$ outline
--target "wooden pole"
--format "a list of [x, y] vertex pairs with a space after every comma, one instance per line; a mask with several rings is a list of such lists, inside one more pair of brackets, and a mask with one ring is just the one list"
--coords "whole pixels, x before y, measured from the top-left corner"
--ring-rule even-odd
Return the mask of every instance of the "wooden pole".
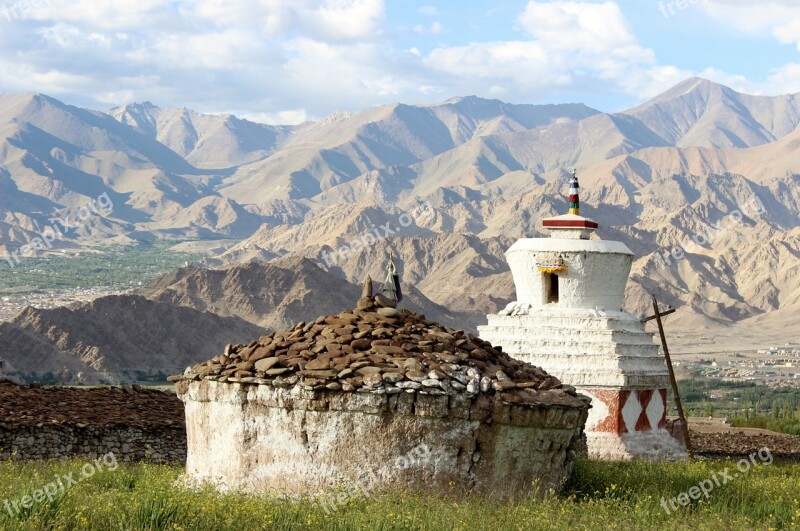
[[655, 317], [658, 327], [665, 358], [667, 363], [668, 369], [676, 406], [680, 420], [685, 428], [685, 440], [689, 456], [693, 459], [693, 454], [690, 439], [688, 423], [685, 416], [673, 368], [661, 317], [656, 297], [652, 296], [653, 305]]

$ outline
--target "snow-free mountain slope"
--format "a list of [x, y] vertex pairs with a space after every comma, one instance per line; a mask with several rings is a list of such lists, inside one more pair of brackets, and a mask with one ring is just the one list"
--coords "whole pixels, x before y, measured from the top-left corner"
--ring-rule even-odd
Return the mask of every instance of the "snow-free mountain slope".
[[727, 87], [699, 78], [690, 78], [651, 100], [624, 113], [637, 119], [673, 146], [721, 148], [730, 147], [750, 147], [770, 143], [794, 131], [800, 124], [800, 94], [772, 97], [741, 94]]
[[165, 145], [199, 168], [228, 168], [264, 158], [276, 150], [289, 139], [291, 135], [303, 127], [271, 126], [243, 120], [231, 115], [215, 115], [203, 114], [187, 109], [162, 109], [149, 102], [131, 104], [107, 111], [112, 117]]
[[[383, 270], [387, 249], [396, 253], [408, 287], [409, 301], [439, 313], [455, 312], [467, 327], [480, 322], [482, 312], [495, 311], [514, 296], [502, 252], [515, 238], [542, 235], [541, 218], [564, 212], [567, 177], [575, 167], [581, 180], [582, 213], [601, 222], [600, 236], [625, 242], [637, 256], [627, 302], [636, 311], [646, 312], [650, 291], [681, 310], [672, 322], [722, 327], [785, 313], [798, 305], [796, 233], [800, 226], [800, 95], [752, 96], [695, 77], [630, 110], [604, 114], [582, 105], [517, 105], [473, 97], [454, 98], [435, 105], [390, 104], [355, 112], [337, 112], [318, 122], [291, 126], [267, 126], [225, 115], [205, 115], [186, 109], [161, 109], [151, 104], [132, 104], [104, 113], [79, 109], [40, 95], [0, 95], [0, 251], [19, 249], [55, 216], [67, 215], [104, 193], [114, 202], [113, 212], [93, 220], [59, 246], [73, 248], [146, 238], [215, 239], [213, 260], [228, 264], [220, 281], [211, 270], [175, 281], [175, 299], [165, 287], [164, 295], [170, 303], [211, 309], [266, 323], [282, 323], [320, 310], [327, 300], [337, 303], [336, 286], [349, 294], [367, 273]], [[249, 286], [235, 282], [238, 261], [265, 260], [280, 266], [273, 275], [312, 289], [270, 295], [254, 285], [255, 298], [237, 302], [230, 295]], [[201, 299], [191, 299], [192, 282], [209, 287]], [[687, 256], [664, 263], [664, 256], [682, 247]], [[311, 258], [325, 275], [311, 271], [301, 258]], [[275, 301], [259, 308], [259, 297]]]

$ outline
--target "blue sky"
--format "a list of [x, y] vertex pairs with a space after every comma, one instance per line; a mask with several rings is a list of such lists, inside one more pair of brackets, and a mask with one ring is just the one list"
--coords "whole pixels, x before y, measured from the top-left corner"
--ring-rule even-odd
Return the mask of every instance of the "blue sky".
[[290, 123], [322, 117], [335, 110], [357, 110], [388, 102], [431, 103], [470, 94], [517, 103], [582, 102], [602, 110], [618, 110], [637, 104], [696, 74], [746, 92], [760, 94], [800, 92], [800, 2], [790, 0], [743, 1], [739, 0], [495, 1], [449, 2], [361, 0], [19, 0], [0, 0], [0, 90], [8, 92], [43, 92], [73, 104], [100, 109], [147, 99], [162, 107], [185, 106], [205, 112], [230, 112], [270, 123]]

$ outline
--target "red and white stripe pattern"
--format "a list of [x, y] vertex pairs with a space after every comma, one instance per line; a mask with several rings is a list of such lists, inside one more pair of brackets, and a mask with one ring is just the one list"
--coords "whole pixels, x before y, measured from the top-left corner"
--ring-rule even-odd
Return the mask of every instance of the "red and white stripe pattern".
[[593, 431], [618, 434], [649, 431], [666, 427], [667, 389], [645, 390], [598, 390], [590, 390], [593, 396], [602, 401], [607, 408], [608, 412], [607, 416], [590, 429]]

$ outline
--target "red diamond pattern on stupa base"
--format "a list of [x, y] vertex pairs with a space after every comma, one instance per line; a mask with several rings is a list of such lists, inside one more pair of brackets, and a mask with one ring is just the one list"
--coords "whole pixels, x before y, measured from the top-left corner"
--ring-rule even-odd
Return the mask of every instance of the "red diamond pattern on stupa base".
[[636, 391], [636, 393], [641, 407], [641, 411], [635, 425], [635, 431], [644, 431], [652, 429], [652, 428], [647, 415], [647, 408], [653, 396], [654, 390]]
[[624, 390], [590, 389], [589, 391], [606, 405], [608, 409], [608, 415], [590, 430], [594, 431], [614, 433], [618, 434], [647, 431], [657, 428], [663, 428], [666, 424], [666, 405], [667, 389], [647, 390]]
[[608, 410], [608, 416], [591, 429], [596, 432], [623, 433], [627, 432], [621, 413], [621, 406], [626, 400], [631, 391], [623, 390], [593, 390], [589, 391], [607, 406]]

